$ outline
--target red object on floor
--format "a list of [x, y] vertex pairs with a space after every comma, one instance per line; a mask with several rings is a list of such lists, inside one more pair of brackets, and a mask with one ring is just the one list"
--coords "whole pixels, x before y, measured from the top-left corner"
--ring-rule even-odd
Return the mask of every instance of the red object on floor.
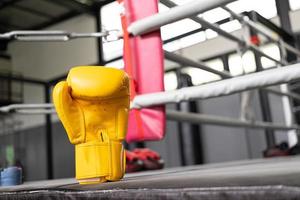
[[266, 150], [263, 152], [264, 158], [265, 156], [267, 158], [272, 157], [289, 156], [290, 154], [290, 150], [287, 142], [282, 142], [282, 143]]
[[268, 158], [273, 157], [289, 156], [289, 151], [287, 150], [282, 150], [275, 148], [271, 149], [268, 150], [268, 151], [264, 153], [264, 157]]
[[128, 173], [140, 171], [143, 169], [143, 163], [136, 154], [131, 152], [127, 150], [126, 151], [126, 173]]
[[159, 154], [156, 152], [147, 148], [136, 148], [138, 149], [134, 149], [133, 151], [143, 163], [144, 167], [144, 169], [149, 170], [163, 169], [164, 163]]
[[160, 159], [160, 155], [156, 152], [147, 148], [137, 148], [132, 151], [137, 155], [139, 159], [144, 160], [150, 159], [154, 160], [158, 160]]
[[[124, 8], [124, 12], [121, 16], [122, 22], [124, 45], [124, 52], [123, 59], [124, 57], [125, 71], [130, 75], [130, 89], [131, 101], [136, 95], [164, 91], [164, 57], [160, 32], [159, 30], [140, 36], [132, 36], [127, 32], [127, 28], [132, 22], [154, 14], [158, 12], [158, 0], [117, 0]], [[139, 109], [132, 109], [129, 114], [128, 130], [126, 138], [127, 142], [154, 140], [160, 140], [164, 137], [165, 131], [165, 106], [155, 106], [155, 107]]]
[[147, 148], [138, 148], [136, 149], [135, 149], [131, 152], [127, 150], [126, 151], [126, 173], [136, 172], [140, 171], [149, 170], [153, 170], [162, 169], [164, 165], [164, 161], [163, 161], [158, 153], [154, 151]]

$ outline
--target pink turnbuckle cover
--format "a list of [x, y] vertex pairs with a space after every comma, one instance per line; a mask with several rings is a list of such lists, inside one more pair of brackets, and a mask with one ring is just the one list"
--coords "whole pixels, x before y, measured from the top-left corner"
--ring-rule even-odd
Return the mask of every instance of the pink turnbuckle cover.
[[[122, 23], [124, 35], [124, 58], [125, 70], [129, 75], [131, 79], [131, 99], [133, 99], [135, 95], [164, 91], [164, 67], [163, 65], [164, 61], [161, 36], [160, 31], [156, 31], [140, 36], [136, 36], [134, 37], [128, 34], [127, 28], [132, 22], [154, 14], [158, 12], [158, 0], [119, 0], [119, 3], [123, 5], [125, 9], [122, 15]], [[165, 131], [165, 106], [156, 106], [149, 108], [144, 108], [139, 110], [135, 109], [130, 111], [127, 135], [126, 140], [129, 142], [151, 140], [160, 140], [164, 137]]]

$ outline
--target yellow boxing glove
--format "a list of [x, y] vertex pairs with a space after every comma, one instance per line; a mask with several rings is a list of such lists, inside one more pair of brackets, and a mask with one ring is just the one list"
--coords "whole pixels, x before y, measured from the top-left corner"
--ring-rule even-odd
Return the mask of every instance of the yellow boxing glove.
[[56, 110], [61, 121], [68, 135], [70, 142], [75, 145], [76, 174], [76, 178], [81, 184], [96, 183], [119, 180], [123, 177], [125, 170], [125, 155], [122, 143], [126, 135], [129, 105], [129, 79], [127, 75], [124, 71], [112, 68], [91, 66], [79, 66], [70, 70], [66, 81], [59, 82], [55, 87], [53, 91], [53, 99]]

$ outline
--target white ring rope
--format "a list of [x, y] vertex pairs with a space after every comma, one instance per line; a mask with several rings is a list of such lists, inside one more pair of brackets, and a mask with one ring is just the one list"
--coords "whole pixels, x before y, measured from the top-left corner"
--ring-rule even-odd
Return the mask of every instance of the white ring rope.
[[[137, 109], [154, 106], [167, 104], [172, 103], [178, 103], [184, 101], [189, 101], [199, 99], [204, 99], [228, 95], [244, 91], [253, 89], [266, 87], [274, 85], [286, 83], [291, 81], [295, 81], [300, 79], [300, 64], [294, 64], [286, 67], [276, 68], [254, 73], [215, 82], [205, 84], [198, 86], [194, 86], [171, 91], [160, 92], [148, 94], [139, 95], [135, 97], [131, 104], [131, 109]], [[13, 104], [8, 106], [0, 107], [0, 112], [10, 112], [11, 110], [22, 109], [36, 109], [45, 108], [49, 109], [53, 108], [53, 104]]]
[[165, 12], [158, 13], [148, 17], [144, 18], [133, 23], [128, 27], [128, 32], [134, 35], [139, 35], [153, 31], [159, 29], [161, 26], [177, 21], [212, 9], [232, 2], [236, 0], [195, 0], [181, 6], [177, 6]]
[[295, 64], [289, 66], [267, 70], [255, 73], [229, 79], [219, 81], [198, 86], [194, 86], [180, 89], [173, 91], [160, 92], [156, 93], [140, 95], [135, 97], [132, 103], [132, 108], [140, 108], [147, 107], [164, 104], [173, 103], [177, 103], [183, 101], [188, 101], [198, 99], [204, 99], [221, 96], [227, 95], [244, 91], [259, 88], [285, 83], [296, 80], [300, 79], [300, 64]]

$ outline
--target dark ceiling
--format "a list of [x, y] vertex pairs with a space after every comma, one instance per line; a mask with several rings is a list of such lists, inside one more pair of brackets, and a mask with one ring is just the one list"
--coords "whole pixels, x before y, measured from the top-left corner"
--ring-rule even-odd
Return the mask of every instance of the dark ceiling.
[[41, 29], [64, 20], [75, 16], [84, 13], [96, 14], [100, 7], [108, 3], [113, 2], [113, 0], [0, 0], [0, 32], [2, 33], [11, 31], [16, 30], [34, 30]]

